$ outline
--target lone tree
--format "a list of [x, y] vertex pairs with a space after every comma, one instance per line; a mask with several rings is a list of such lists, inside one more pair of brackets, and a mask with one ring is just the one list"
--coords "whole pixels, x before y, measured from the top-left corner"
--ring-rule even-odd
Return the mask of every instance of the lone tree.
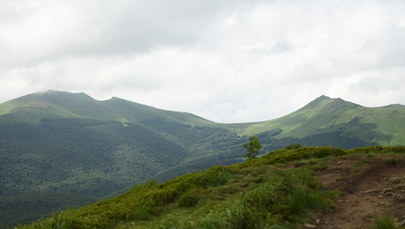
[[250, 141], [250, 142], [243, 144], [243, 146], [247, 151], [245, 158], [247, 158], [249, 160], [256, 158], [256, 157], [259, 152], [263, 147], [260, 143], [258, 138], [256, 137], [249, 137]]

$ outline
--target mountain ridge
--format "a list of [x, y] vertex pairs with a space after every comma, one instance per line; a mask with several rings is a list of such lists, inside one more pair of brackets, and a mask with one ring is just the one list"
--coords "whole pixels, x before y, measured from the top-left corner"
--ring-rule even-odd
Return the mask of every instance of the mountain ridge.
[[[30, 108], [35, 109], [45, 109], [49, 114], [37, 114], [40, 116], [42, 115], [46, 117], [79, 118], [89, 118], [107, 121], [120, 121], [124, 122], [129, 121], [134, 122], [141, 121], [138, 119], [145, 119], [145, 117], [136, 117], [125, 112], [122, 106], [118, 109], [123, 117], [116, 113], [118, 105], [119, 107], [122, 102], [127, 106], [138, 109], [138, 112], [142, 113], [145, 109], [148, 113], [146, 118], [151, 118], [148, 116], [155, 113], [164, 112], [171, 115], [173, 119], [180, 118], [184, 122], [187, 118], [181, 116], [188, 115], [197, 121], [210, 123], [210, 121], [190, 113], [164, 110], [150, 106], [145, 105], [116, 97], [113, 97], [107, 100], [96, 100], [85, 93], [73, 93], [61, 91], [50, 90], [45, 92], [38, 92], [23, 96], [0, 104], [0, 116], [12, 113], [18, 113], [18, 111], [24, 111]], [[41, 117], [35, 118], [34, 119], [22, 118], [17, 122], [25, 122], [38, 123]]]
[[[0, 104], [0, 123], [22, 123], [39, 124], [43, 118], [67, 118], [92, 119], [97, 120], [119, 122], [123, 124], [130, 123], [142, 124], [159, 131], [167, 125], [190, 126], [200, 126], [225, 129], [240, 136], [265, 135], [274, 139], [291, 139], [287, 141], [299, 141], [310, 136], [317, 139], [316, 135], [323, 134], [329, 134], [331, 139], [354, 134], [346, 132], [355, 126], [356, 137], [361, 143], [353, 147], [365, 146], [366, 142], [373, 144], [397, 145], [404, 141], [405, 131], [396, 124], [405, 122], [403, 116], [405, 109], [405, 105], [395, 104], [379, 107], [366, 107], [338, 98], [332, 98], [322, 95], [296, 111], [279, 118], [261, 122], [239, 123], [228, 124], [214, 122], [190, 113], [164, 110], [123, 99], [116, 97], [105, 100], [99, 101], [84, 93], [74, 93], [50, 90], [50, 91], [34, 93]], [[350, 147], [350, 143], [338, 145], [340, 140], [334, 142], [329, 140], [323, 143], [346, 148]], [[171, 135], [170, 130], [166, 129], [163, 134]], [[372, 131], [360, 133], [360, 129], [367, 129]], [[305, 144], [314, 145], [311, 141], [304, 141]], [[276, 144], [272, 149], [280, 146]], [[347, 142], [348, 138], [341, 140]]]
[[[33, 106], [43, 107], [47, 105], [55, 105], [54, 103], [60, 101], [51, 98], [61, 97], [59, 99], [73, 98], [73, 97], [85, 99], [99, 104], [112, 103], [118, 101], [123, 101], [141, 106], [145, 108], [151, 109], [155, 109], [161, 111], [173, 112], [193, 115], [194, 116], [205, 120], [210, 122], [214, 122], [206, 119], [197, 115], [187, 112], [166, 110], [150, 106], [135, 102], [119, 97], [113, 96], [109, 99], [105, 100], [97, 100], [87, 94], [83, 92], [77, 92], [73, 93], [64, 91], [50, 90], [46, 90], [48, 91], [37, 92], [29, 94], [13, 99], [0, 103], [0, 116], [9, 113], [15, 107], [13, 106], [7, 108], [7, 103], [18, 103], [14, 106], [20, 107]], [[315, 107], [324, 106], [325, 104], [332, 103], [332, 105], [344, 105], [347, 107], [380, 108], [392, 107], [399, 108], [404, 108], [405, 105], [401, 104], [391, 104], [382, 106], [372, 107], [367, 107], [338, 98], [332, 98], [325, 95], [321, 95], [307, 104], [292, 113], [303, 111], [314, 108]], [[214, 123], [221, 124], [237, 125], [242, 124], [252, 124], [259, 123], [268, 122], [282, 118], [289, 115], [288, 114], [278, 118], [261, 121], [244, 122], [236, 123], [224, 123], [216, 122]], [[26, 100], [31, 101], [31, 104], [23, 104], [28, 101]], [[43, 100], [37, 100], [41, 98]]]
[[[319, 132], [330, 132], [339, 126], [344, 124], [361, 120], [368, 122], [377, 120], [378, 122], [372, 125], [383, 126], [387, 124], [381, 125], [382, 120], [378, 120], [378, 116], [388, 116], [392, 113], [398, 112], [394, 119], [390, 121], [390, 127], [394, 129], [384, 128], [384, 134], [394, 130], [401, 133], [401, 135], [405, 133], [401, 130], [400, 126], [396, 126], [392, 123], [404, 123], [405, 120], [403, 116], [405, 110], [405, 106], [391, 105], [380, 107], [365, 107], [354, 103], [348, 102], [340, 98], [334, 99], [325, 96], [321, 96], [311, 102], [305, 106], [292, 113], [277, 119], [261, 122], [242, 125], [242, 130], [236, 129], [236, 132], [243, 135], [255, 135], [270, 129], [280, 129], [281, 131], [277, 137], [290, 137], [301, 138]], [[391, 142], [383, 140], [375, 139], [379, 144], [391, 144]], [[394, 141], [394, 145], [399, 142]]]
[[[405, 145], [405, 128], [398, 124], [405, 123], [405, 106], [394, 105], [383, 107], [369, 108], [339, 99], [333, 99], [326, 96], [319, 97], [297, 111], [277, 119], [262, 122], [229, 124], [223, 123], [216, 123], [190, 113], [164, 110], [114, 97], [102, 101], [96, 100], [84, 93], [49, 91], [23, 96], [0, 104], [0, 159], [4, 162], [0, 164], [0, 192], [0, 214], [6, 214], [10, 208], [15, 209], [17, 213], [6, 222], [0, 219], [0, 225], [11, 225], [19, 221], [19, 215], [31, 215], [24, 218], [24, 222], [50, 214], [53, 210], [101, 199], [126, 190], [133, 185], [153, 178], [164, 181], [189, 172], [208, 168], [215, 165], [227, 165], [243, 161], [244, 153], [242, 144], [248, 141], [249, 136], [257, 135], [264, 146], [264, 152], [282, 148], [292, 144], [299, 144], [306, 146], [330, 145], [347, 149], [364, 146], [377, 145]], [[36, 207], [44, 210], [35, 215], [23, 210], [23, 201], [11, 208], [9, 199], [19, 199], [29, 202], [30, 195], [34, 200], [36, 193], [46, 196], [50, 193], [59, 193], [58, 196], [74, 196], [78, 197], [59, 201], [57, 207], [45, 201]]]

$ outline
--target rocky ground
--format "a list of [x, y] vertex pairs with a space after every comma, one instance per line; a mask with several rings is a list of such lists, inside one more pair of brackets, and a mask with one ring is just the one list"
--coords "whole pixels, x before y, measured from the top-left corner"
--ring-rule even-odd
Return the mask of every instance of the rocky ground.
[[339, 190], [344, 194], [337, 199], [335, 209], [317, 217], [313, 223], [304, 225], [304, 228], [323, 228], [328, 229], [336, 228], [353, 229], [370, 228], [375, 218], [384, 214], [392, 216], [398, 225], [405, 226], [405, 156], [388, 156], [380, 157], [360, 156], [334, 159], [330, 162], [326, 169], [318, 171], [317, 177], [325, 184], [326, 189]]

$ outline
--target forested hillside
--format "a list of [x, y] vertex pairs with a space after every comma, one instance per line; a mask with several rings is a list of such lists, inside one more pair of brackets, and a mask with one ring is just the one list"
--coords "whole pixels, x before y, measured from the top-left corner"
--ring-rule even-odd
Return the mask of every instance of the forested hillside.
[[57, 209], [82, 205], [126, 190], [132, 185], [149, 179], [157, 174], [181, 164], [190, 165], [170, 173], [162, 173], [161, 179], [168, 179], [191, 170], [206, 168], [216, 164], [230, 164], [243, 154], [239, 146], [243, 140], [225, 128], [216, 127], [213, 123], [191, 114], [165, 111], [116, 98], [106, 101], [97, 101], [84, 94], [75, 94], [52, 91], [48, 93], [40, 93], [29, 95], [1, 105], [0, 110], [0, 156], [2, 162], [0, 166], [0, 213], [4, 216], [0, 220], [0, 226], [20, 222], [26, 222], [51, 213]]

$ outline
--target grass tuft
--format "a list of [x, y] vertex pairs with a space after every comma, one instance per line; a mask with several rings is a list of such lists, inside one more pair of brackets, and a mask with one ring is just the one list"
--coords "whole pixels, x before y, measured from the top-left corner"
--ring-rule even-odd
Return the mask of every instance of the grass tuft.
[[380, 216], [375, 218], [373, 224], [372, 229], [399, 229], [396, 225], [394, 220], [391, 216], [387, 215], [382, 215]]

